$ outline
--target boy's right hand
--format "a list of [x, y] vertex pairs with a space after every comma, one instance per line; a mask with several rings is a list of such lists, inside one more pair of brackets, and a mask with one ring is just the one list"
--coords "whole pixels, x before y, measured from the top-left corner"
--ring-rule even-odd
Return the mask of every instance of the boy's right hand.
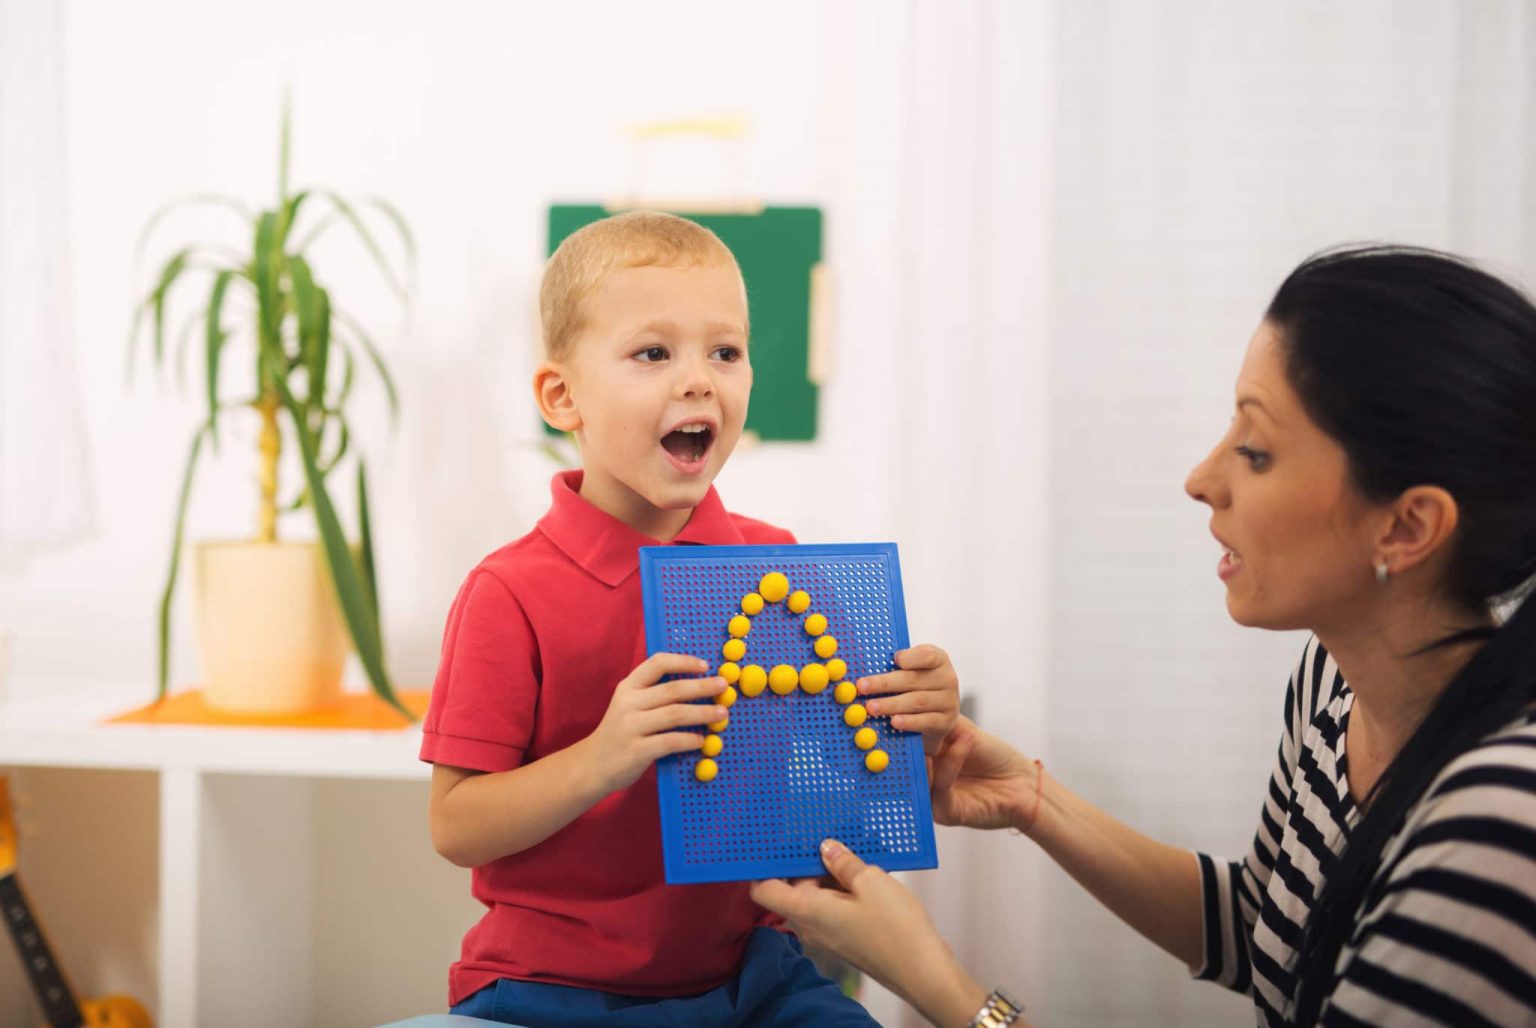
[[667, 675], [701, 674], [709, 669], [706, 661], [686, 655], [659, 653], [648, 658], [618, 684], [602, 722], [586, 740], [603, 795], [634, 783], [647, 767], [663, 756], [699, 749], [705, 736], [698, 732], [675, 730], [720, 721], [728, 715], [725, 707], [689, 702], [718, 695], [727, 687], [723, 677], [681, 679], [659, 683]]

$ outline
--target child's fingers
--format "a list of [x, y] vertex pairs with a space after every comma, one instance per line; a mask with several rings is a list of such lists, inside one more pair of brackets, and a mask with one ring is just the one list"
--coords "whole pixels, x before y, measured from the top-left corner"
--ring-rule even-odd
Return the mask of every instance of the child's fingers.
[[704, 674], [708, 669], [707, 661], [687, 655], [667, 653], [656, 653], [639, 665], [620, 683], [621, 687], [636, 689], [652, 686], [668, 675], [689, 676]]
[[919, 675], [912, 671], [895, 671], [859, 679], [856, 684], [858, 692], [863, 695], [909, 691], [920, 681]]
[[709, 677], [671, 681], [653, 686], [642, 691], [635, 700], [635, 709], [649, 710], [702, 698], [712, 698], [722, 692], [726, 685], [725, 680], [717, 675]]
[[642, 712], [636, 716], [634, 723], [640, 735], [653, 735], [677, 728], [704, 725], [723, 720], [727, 715], [726, 709], [715, 705], [682, 703]]
[[867, 701], [864, 705], [870, 715], [883, 716], [901, 714], [913, 714], [940, 711], [955, 711], [957, 707], [952, 694], [943, 690], [920, 690], [890, 695]]
[[939, 668], [949, 661], [947, 653], [939, 647], [929, 644], [920, 644], [905, 650], [899, 651], [894, 655], [895, 662], [899, 668], [906, 670], [929, 670]]
[[699, 750], [702, 745], [704, 735], [694, 732], [672, 732], [653, 736], [646, 737], [644, 752], [652, 762], [665, 756]]
[[931, 713], [930, 714], [904, 715], [891, 718], [891, 726], [897, 730], [916, 733], [934, 733], [946, 731], [950, 728], [951, 719], [947, 714]]

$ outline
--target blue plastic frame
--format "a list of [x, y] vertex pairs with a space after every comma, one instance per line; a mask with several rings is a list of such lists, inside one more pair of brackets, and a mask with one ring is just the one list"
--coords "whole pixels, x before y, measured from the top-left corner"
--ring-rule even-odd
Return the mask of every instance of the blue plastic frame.
[[[723, 779], [731, 756], [755, 745], [753, 767], [783, 760], [771, 783], [760, 774], [743, 770], [736, 794], [750, 790], [746, 812], [731, 820], [768, 835], [757, 847], [756, 836], [738, 845], [733, 856], [700, 857], [698, 841], [711, 827], [687, 809], [711, 803], [708, 792], [694, 792], [685, 804], [684, 790], [707, 790], [715, 786], [694, 781], [695, 752], [658, 761], [657, 777], [666, 882], [676, 884], [813, 876], [824, 873], [813, 829], [825, 825], [825, 835], [838, 834], [861, 858], [891, 871], [938, 867], [925, 762], [920, 735], [892, 730], [885, 718], [870, 718], [892, 763], [881, 775], [900, 774], [874, 784], [838, 715], [833, 726], [813, 708], [794, 707], [776, 716], [794, 723], [789, 750], [776, 750], [726, 730], [726, 750], [720, 759]], [[670, 570], [697, 580], [703, 567], [712, 565], [738, 581], [792, 565], [810, 565], [830, 576], [858, 574], [872, 580], [871, 564], [883, 566], [885, 603], [859, 605], [856, 601], [867, 589], [854, 586], [849, 606], [832, 606], [857, 638], [889, 639], [890, 651], [858, 648], [848, 679], [894, 670], [893, 652], [910, 646], [897, 548], [894, 542], [808, 545], [643, 547], [639, 551], [647, 650], [691, 653], [718, 668], [728, 619], [738, 612], [741, 593], [728, 588], [708, 602], [720, 608], [701, 611], [663, 602], [662, 576]], [[830, 688], [822, 695], [739, 697], [732, 715], [748, 710], [742, 704], [825, 703], [838, 710]], [[805, 747], [816, 749], [810, 788], [786, 788], [784, 776], [806, 766]], [[717, 634], [696, 627], [701, 620], [719, 623]], [[774, 834], [774, 818], [782, 818], [786, 828]], [[813, 610], [829, 601], [813, 594]], [[838, 766], [822, 758], [829, 752]], [[863, 828], [849, 833], [850, 823]]]

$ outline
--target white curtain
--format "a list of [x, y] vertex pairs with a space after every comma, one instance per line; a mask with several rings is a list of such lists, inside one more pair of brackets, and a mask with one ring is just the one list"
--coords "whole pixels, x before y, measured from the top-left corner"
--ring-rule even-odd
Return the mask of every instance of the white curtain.
[[[920, 587], [908, 590], [909, 613], [950, 650], [981, 722], [1034, 753], [1045, 755], [1044, 700], [1049, 690], [1051, 543], [1047, 464], [1052, 402], [1049, 393], [1054, 71], [1052, 6], [995, 0], [948, 6], [914, 0], [907, 5], [905, 131], [899, 166], [901, 208], [896, 216], [897, 332], [892, 342], [898, 417], [893, 474], [905, 576]], [[1013, 835], [940, 830], [941, 873], [912, 877], [960, 957], [977, 977], [1031, 993], [1039, 991], [1038, 854]]]
[[[836, 284], [837, 338], [833, 372], [823, 398], [825, 449], [755, 453], [756, 469], [799, 482], [838, 481], [837, 501], [786, 518], [804, 538], [895, 538], [900, 545], [908, 621], [916, 638], [948, 648], [985, 723], [1024, 745], [1044, 746], [1043, 701], [1049, 673], [1049, 505], [1044, 489], [1049, 428], [1048, 367], [1054, 33], [1050, 5], [994, 0], [941, 5], [922, 0], [867, 0], [817, 5], [821, 81], [816, 116], [828, 219], [828, 256]], [[1025, 991], [1035, 986], [1039, 919], [1032, 884], [1041, 862], [1016, 836], [939, 830], [940, 871], [908, 875], [960, 957], [978, 974]], [[882, 1025], [923, 1023], [885, 991], [867, 986], [864, 998]]]
[[0, 0], [0, 568], [13, 567], [42, 551], [72, 543], [91, 531], [94, 515], [89, 458], [73, 363], [67, 239], [61, 5], [30, 0]]

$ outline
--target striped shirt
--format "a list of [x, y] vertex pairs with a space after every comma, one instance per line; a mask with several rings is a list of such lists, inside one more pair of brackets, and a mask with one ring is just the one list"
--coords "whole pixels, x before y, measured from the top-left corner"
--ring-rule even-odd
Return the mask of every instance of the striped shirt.
[[[1386, 848], [1353, 937], [1340, 953], [1336, 983], [1320, 1019], [1324, 1025], [1536, 1025], [1536, 714], [1525, 714], [1454, 760], [1436, 777]], [[1354, 696], [1323, 646], [1311, 639], [1287, 691], [1285, 728], [1252, 849], [1241, 863], [1197, 854], [1202, 877], [1205, 955], [1197, 975], [1253, 997], [1259, 1026], [1291, 1025], [1288, 1008], [1295, 992], [1294, 959], [1311, 907], [1342, 845], [1346, 827], [1358, 824], [1360, 814], [1349, 795], [1344, 735]]]

